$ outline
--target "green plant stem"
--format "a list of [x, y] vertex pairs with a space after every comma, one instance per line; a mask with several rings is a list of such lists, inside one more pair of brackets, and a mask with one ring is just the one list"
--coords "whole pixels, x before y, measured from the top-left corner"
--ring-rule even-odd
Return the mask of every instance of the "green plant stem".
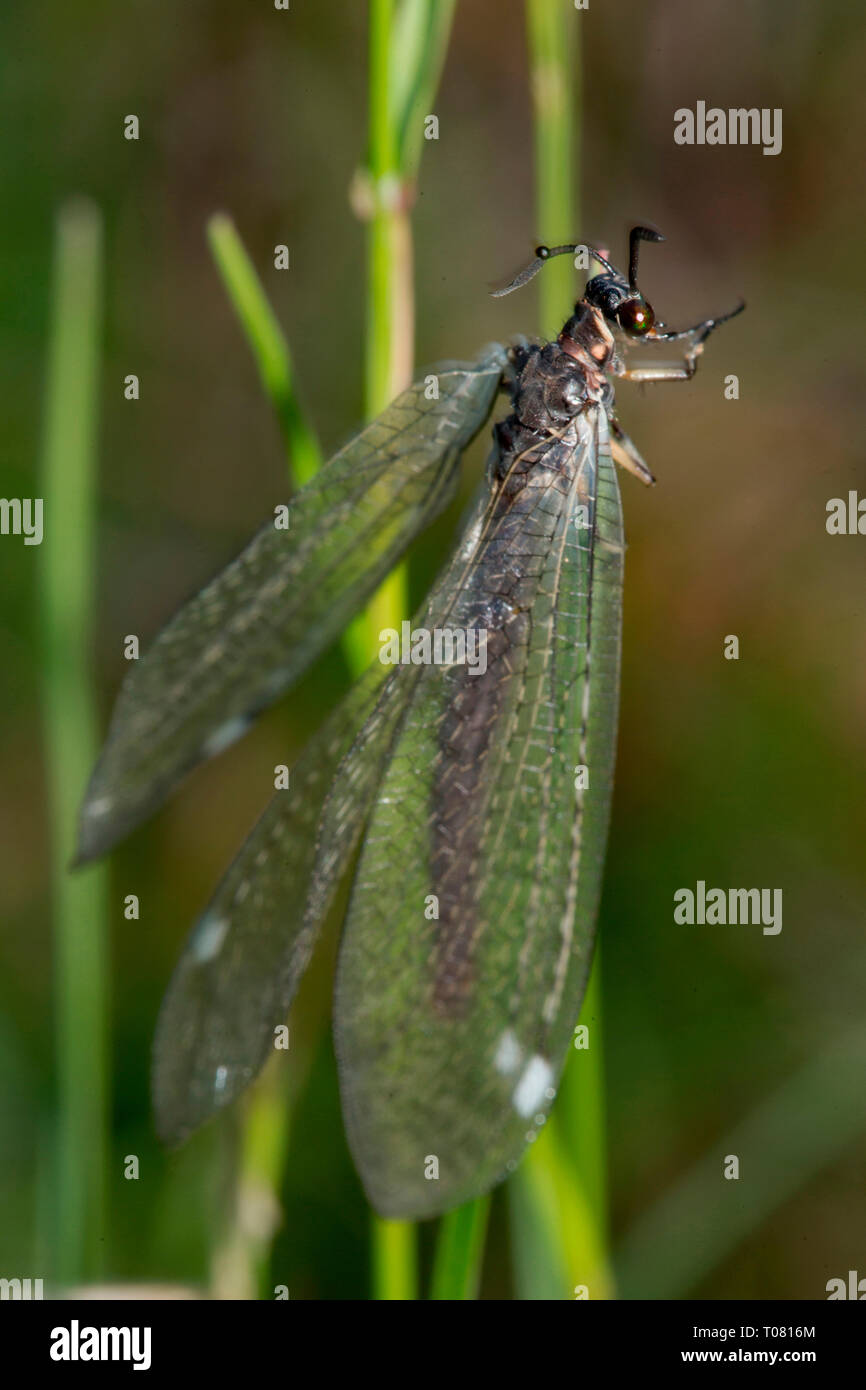
[[604, 1091], [601, 1065], [602, 1046], [599, 990], [600, 978], [596, 960], [580, 1013], [580, 1023], [588, 1028], [589, 1048], [571, 1052], [564, 1071], [556, 1104], [544, 1130], [510, 1186], [517, 1297], [536, 1300], [587, 1297], [594, 1301], [614, 1296], [606, 1211], [607, 1190], [604, 1136]]
[[415, 1301], [418, 1297], [417, 1260], [417, 1239], [416, 1228], [412, 1222], [388, 1220], [374, 1216], [371, 1237], [373, 1298], [379, 1301]]
[[490, 1206], [490, 1197], [486, 1196], [459, 1207], [442, 1218], [439, 1229], [431, 1283], [430, 1299], [435, 1300], [471, 1300], [477, 1297], [480, 1280], [485, 1238]]
[[509, 1190], [515, 1289], [518, 1300], [555, 1301], [574, 1298], [605, 1299], [613, 1295], [607, 1254], [587, 1202], [583, 1185], [575, 1180], [574, 1160], [562, 1142], [560, 1129], [550, 1119], [519, 1172], [519, 1181], [511, 1181]]
[[321, 465], [321, 454], [315, 433], [309, 426], [298, 401], [291, 355], [287, 341], [249, 256], [231, 219], [225, 214], [216, 214], [208, 222], [207, 233], [214, 260], [255, 360], [263, 388], [278, 417], [287, 452], [290, 475], [298, 487], [309, 481]]
[[367, 263], [367, 312], [365, 366], [365, 413], [368, 419], [378, 414], [394, 395], [396, 335], [395, 309], [400, 290], [392, 257], [393, 215], [399, 204], [399, 181], [397, 167], [397, 142], [392, 115], [390, 73], [393, 0], [371, 0], [369, 8], [370, 35], [369, 56], [369, 129], [368, 172], [372, 187], [372, 207], [368, 230]]
[[[526, 8], [534, 131], [536, 228], [543, 241], [550, 246], [579, 239], [579, 171], [581, 91], [580, 68], [580, 32], [582, 16], [557, 0], [527, 0]], [[566, 256], [551, 262], [537, 281], [539, 300], [539, 329], [545, 336], [555, 337], [576, 298], [573, 265]]]
[[[392, 28], [394, 19], [392, 0], [369, 0], [369, 96], [368, 173], [373, 195], [367, 247], [367, 318], [365, 360], [365, 414], [373, 419], [409, 381], [414, 342], [411, 241], [407, 210], [400, 208], [400, 185], [397, 167], [398, 147], [390, 81]], [[413, 1223], [382, 1220], [374, 1215], [372, 1234], [372, 1277], [374, 1298], [382, 1300], [417, 1299], [417, 1239]], [[399, 623], [408, 607], [408, 582], [405, 564], [392, 572], [347, 634], [354, 672], [358, 676], [377, 651], [379, 630]]]
[[93, 568], [103, 229], [97, 208], [78, 199], [62, 207], [57, 224], [42, 472], [45, 515], [44, 538], [39, 551], [44, 729], [55, 950], [55, 1034], [58, 1098], [56, 1189], [55, 1278], [67, 1285], [99, 1275], [105, 1251], [109, 1097], [107, 875], [104, 866], [92, 866], [70, 876], [77, 808], [97, 753], [97, 722], [92, 684], [91, 625], [95, 586]]
[[[366, 268], [367, 288], [364, 368], [364, 417], [374, 419], [411, 380], [414, 344], [414, 305], [411, 231], [408, 194], [399, 172], [399, 147], [391, 79], [394, 0], [372, 0], [369, 7], [368, 148], [365, 181], [369, 197]], [[378, 650], [378, 632], [401, 621], [408, 607], [408, 577], [406, 565], [397, 566], [387, 577], [362, 614], [347, 628], [346, 645], [354, 675], [360, 675]]]
[[589, 1047], [584, 1050], [572, 1050], [562, 1078], [557, 1106], [557, 1119], [563, 1144], [572, 1155], [596, 1229], [599, 1245], [605, 1247], [607, 1236], [607, 1209], [606, 1116], [603, 1066], [604, 1042], [602, 1027], [602, 946], [597, 942], [591, 971], [579, 1018], [588, 1031]]
[[[608, 1297], [612, 1289], [606, 1246], [606, 1204], [600, 966], [597, 952], [580, 1018], [589, 1025], [590, 1047], [568, 1060], [556, 1105], [543, 1132], [512, 1182], [511, 1205], [515, 1276], [518, 1297], [532, 1299], [573, 1297], [573, 1287], [587, 1287], [590, 1298]], [[536, 227], [543, 242], [554, 244], [578, 239], [577, 155], [579, 148], [580, 74], [580, 15], [555, 0], [527, 0], [526, 12], [534, 126]], [[573, 265], [565, 256], [551, 263], [538, 279], [540, 329], [546, 337], [555, 337], [576, 297]]]
[[[395, 201], [393, 206], [379, 206], [372, 216], [368, 234], [368, 318], [366, 364], [365, 414], [368, 419], [375, 418], [411, 380], [414, 337], [412, 246], [409, 212]], [[347, 630], [347, 648], [355, 675], [360, 675], [378, 651], [380, 630], [398, 625], [409, 609], [408, 568], [404, 562], [394, 568], [373, 596], [365, 612]], [[393, 197], [394, 184], [388, 175], [379, 183], [385, 201]]]
[[[269, 1284], [270, 1248], [283, 1217], [279, 1196], [289, 1143], [291, 1109], [281, 1054], [276, 1054], [269, 1062], [249, 1097], [240, 1128], [236, 1178], [231, 1185], [232, 1210], [225, 1234], [214, 1252], [211, 1285], [213, 1296], [221, 1299], [247, 1300], [274, 1296]], [[229, 1134], [227, 1147], [231, 1150], [233, 1136]]]

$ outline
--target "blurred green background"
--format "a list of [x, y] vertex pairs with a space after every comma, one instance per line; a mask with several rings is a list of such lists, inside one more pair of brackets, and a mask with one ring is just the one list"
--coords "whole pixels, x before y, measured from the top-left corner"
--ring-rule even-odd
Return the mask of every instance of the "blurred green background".
[[[862, 273], [865, 20], [857, 3], [595, 0], [583, 14], [582, 223], [573, 232], [622, 254], [631, 221], [655, 223], [669, 240], [643, 253], [642, 287], [660, 315], [679, 326], [748, 299], [748, 312], [712, 340], [693, 384], [618, 388], [618, 413], [659, 480], [653, 491], [622, 478], [628, 539], [619, 767], [602, 912], [608, 1136], [613, 1243], [623, 1297], [824, 1298], [827, 1279], [866, 1269], [866, 974], [863, 786], [866, 781], [865, 538], [827, 535], [826, 501], [866, 487], [862, 427], [865, 295]], [[106, 277], [100, 430], [99, 588], [93, 659], [105, 719], [123, 673], [122, 636], [150, 638], [179, 604], [239, 549], [286, 488], [281, 437], [206, 246], [205, 221], [218, 209], [232, 214], [290, 339], [304, 400], [329, 452], [361, 419], [364, 238], [347, 193], [362, 156], [366, 110], [365, 7], [294, 2], [288, 14], [234, 0], [81, 4], [7, 4], [0, 19], [0, 163], [4, 178], [0, 355], [2, 495], [38, 496], [54, 215], [70, 194], [86, 193], [105, 214]], [[224, 1141], [214, 1128], [169, 1156], [154, 1141], [148, 1102], [149, 1049], [158, 1004], [184, 935], [261, 807], [274, 763], [290, 760], [345, 685], [344, 665], [335, 652], [233, 749], [197, 773], [161, 814], [114, 855], [110, 874], [112, 1126], [110, 1218], [102, 1243], [107, 1277], [204, 1284], [220, 1209]], [[441, 137], [425, 145], [414, 215], [418, 364], [471, 355], [487, 341], [537, 329], [535, 286], [500, 302], [488, 297], [550, 233], [533, 219], [530, 101], [522, 4], [460, 3], [436, 105]], [[38, 549], [0, 537], [3, 718], [0, 722], [0, 1276], [51, 1274], [53, 1085], [49, 865], [35, 614]], [[369, 1214], [345, 1147], [327, 1025], [333, 931], [295, 1009], [290, 1148], [272, 1270], [294, 1299], [367, 1296]], [[754, 927], [685, 927], [673, 923], [673, 892], [702, 879], [712, 886], [783, 888], [784, 928], [773, 938]], [[783, 152], [674, 145], [673, 112], [696, 104], [783, 108]], [[446, 553], [488, 446], [474, 446], [460, 499], [417, 546], [410, 565], [414, 603]], [[495, 1199], [482, 1294], [511, 1297], [506, 1203]], [[740, 1154], [740, 1183], [721, 1181], [723, 1156]], [[291, 271], [273, 270], [273, 246], [291, 246]], [[141, 920], [123, 920], [123, 897], [140, 895]], [[123, 378], [141, 376], [141, 400], [124, 401]], [[123, 117], [140, 116], [141, 140], [123, 140]], [[740, 636], [740, 660], [723, 659], [725, 635]], [[123, 1179], [126, 1154], [141, 1158], [139, 1181]], [[739, 401], [723, 398], [726, 374], [740, 377]], [[729, 1205], [756, 1203], [743, 1223]]]

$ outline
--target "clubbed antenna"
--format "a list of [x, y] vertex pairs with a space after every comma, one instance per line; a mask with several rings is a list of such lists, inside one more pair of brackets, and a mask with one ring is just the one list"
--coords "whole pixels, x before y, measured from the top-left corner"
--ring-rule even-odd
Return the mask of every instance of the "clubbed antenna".
[[629, 237], [629, 287], [633, 292], [637, 292], [637, 272], [639, 249], [640, 242], [644, 240], [650, 242], [661, 242], [666, 239], [661, 233], [642, 226], [636, 226], [631, 229]]
[[[583, 242], [558, 246], [553, 248], [542, 245], [537, 247], [535, 259], [515, 276], [513, 280], [506, 286], [491, 292], [493, 297], [502, 297], [523, 286], [537, 274], [548, 260], [555, 256], [575, 253], [579, 250], [584, 250], [612, 274], [616, 274], [615, 269], [599, 251]], [[648, 236], [656, 234], [647, 233]]]

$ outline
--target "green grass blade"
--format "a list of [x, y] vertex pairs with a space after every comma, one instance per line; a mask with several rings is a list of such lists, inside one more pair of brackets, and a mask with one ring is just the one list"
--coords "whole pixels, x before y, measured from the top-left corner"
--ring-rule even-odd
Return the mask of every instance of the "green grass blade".
[[[579, 184], [577, 157], [580, 146], [580, 30], [583, 16], [557, 0], [527, 0], [526, 8], [533, 115], [535, 166], [535, 227], [543, 242], [552, 245], [579, 240]], [[546, 337], [555, 337], [576, 299], [575, 271], [568, 256], [552, 261], [537, 280], [539, 299], [539, 329]]]
[[430, 1299], [435, 1300], [471, 1300], [477, 1298], [491, 1198], [487, 1196], [465, 1204], [442, 1218], [438, 1233], [431, 1284]]
[[367, 266], [367, 321], [365, 363], [365, 414], [373, 419], [407, 383], [411, 368], [414, 339], [411, 250], [398, 161], [399, 139], [392, 87], [392, 34], [395, 10], [392, 0], [371, 0], [369, 58], [369, 128], [367, 170], [373, 199], [368, 231]]
[[605, 1134], [606, 1130], [605, 1090], [603, 1069], [604, 1041], [602, 1030], [602, 944], [597, 941], [591, 973], [581, 1009], [579, 1023], [588, 1027], [589, 1049], [573, 1052], [563, 1074], [555, 1115], [563, 1149], [571, 1156], [574, 1170], [578, 1176], [601, 1243], [606, 1243], [608, 1189]]
[[404, 179], [413, 179], [419, 165], [424, 142], [424, 121], [431, 113], [446, 55], [455, 8], [456, 0], [405, 0], [398, 7], [394, 22], [391, 76], [392, 98], [400, 166]]
[[[394, 9], [392, 0], [371, 0], [369, 7], [369, 116], [368, 173], [373, 192], [367, 251], [367, 320], [365, 358], [365, 410], [368, 418], [374, 418], [396, 394], [411, 371], [414, 333], [410, 235], [406, 210], [401, 210], [397, 164], [398, 141], [390, 76]], [[417, 1299], [417, 1239], [414, 1224], [384, 1220], [374, 1215], [372, 1229], [372, 1260], [373, 1298], [381, 1300]], [[360, 674], [376, 649], [378, 631], [400, 622], [408, 607], [407, 568], [402, 564], [389, 576], [364, 613], [351, 626], [347, 634], [348, 649], [355, 674]]]
[[278, 417], [287, 451], [290, 473], [296, 485], [301, 486], [313, 476], [322, 463], [318, 441], [298, 402], [291, 356], [287, 340], [266, 295], [260, 279], [232, 221], [226, 214], [216, 214], [210, 219], [207, 229], [208, 238], [217, 268], [255, 360], [263, 388]]
[[[282, 1221], [282, 1211], [279, 1198], [289, 1143], [291, 1108], [284, 1070], [279, 1057], [275, 1056], [266, 1068], [249, 1097], [240, 1128], [236, 1175], [232, 1187], [232, 1210], [222, 1239], [214, 1252], [211, 1285], [214, 1296], [223, 1299], [261, 1299], [274, 1297], [270, 1279], [270, 1255], [272, 1243]], [[232, 1159], [230, 1142], [228, 1162]]]
[[613, 1291], [606, 1251], [581, 1183], [575, 1181], [573, 1158], [562, 1148], [560, 1128], [549, 1121], [528, 1160], [521, 1167], [518, 1180], [509, 1184], [512, 1241], [516, 1295], [520, 1300], [549, 1301], [587, 1298], [593, 1301], [612, 1297]]
[[45, 758], [51, 844], [51, 881], [55, 939], [55, 1030], [58, 1100], [54, 1277], [66, 1284], [93, 1278], [101, 1271], [105, 1252], [109, 1098], [107, 870], [98, 865], [71, 876], [67, 870], [73, 854], [77, 808], [97, 753], [97, 723], [92, 682], [91, 619], [94, 603], [94, 532], [102, 277], [102, 229], [99, 211], [88, 201], [76, 200], [63, 206], [57, 223], [44, 441], [41, 472], [45, 514], [44, 538], [39, 551]]

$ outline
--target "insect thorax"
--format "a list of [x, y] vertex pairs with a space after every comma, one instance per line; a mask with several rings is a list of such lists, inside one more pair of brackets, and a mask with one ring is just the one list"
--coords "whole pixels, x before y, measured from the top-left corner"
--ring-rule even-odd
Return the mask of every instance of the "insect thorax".
[[532, 447], [551, 435], [561, 437], [564, 428], [590, 404], [597, 404], [607, 411], [613, 409], [614, 391], [608, 375], [615, 353], [614, 339], [600, 312], [582, 300], [555, 341], [539, 345], [514, 347], [511, 352], [514, 374], [511, 392], [513, 412], [493, 429], [499, 456], [494, 470], [499, 477], [527, 470], [533, 463]]
[[563, 353], [577, 366], [584, 376], [586, 385], [586, 399], [595, 401], [609, 409], [613, 401], [613, 391], [606, 374], [612, 367], [616, 347], [615, 341], [600, 309], [590, 304], [584, 298], [575, 307], [575, 313], [567, 322], [559, 334], [557, 342]]

